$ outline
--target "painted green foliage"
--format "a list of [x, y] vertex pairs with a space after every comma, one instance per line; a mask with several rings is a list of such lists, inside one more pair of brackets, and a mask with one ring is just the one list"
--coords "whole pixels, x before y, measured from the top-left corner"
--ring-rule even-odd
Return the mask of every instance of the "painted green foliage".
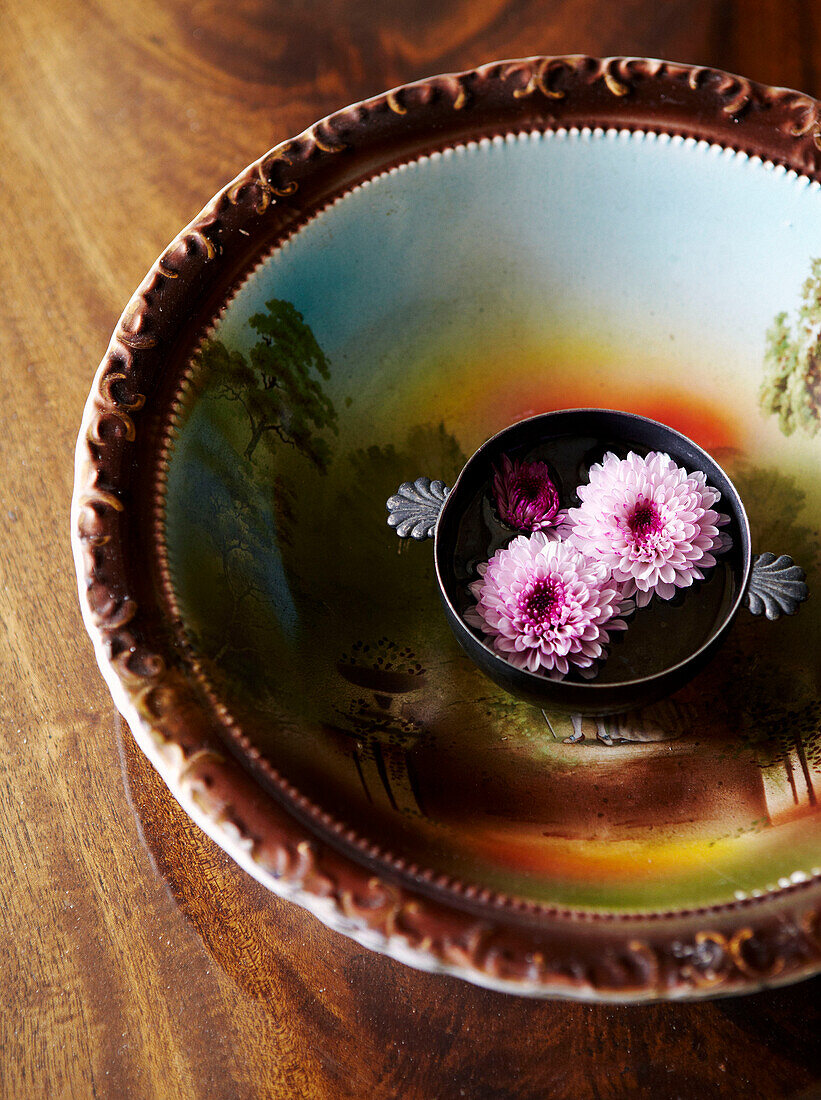
[[330, 364], [307, 322], [291, 303], [273, 298], [249, 320], [250, 331], [259, 338], [246, 353], [215, 338], [205, 342], [198, 356], [197, 385], [203, 399], [197, 419], [200, 428], [188, 436], [189, 460], [181, 488], [187, 502], [182, 523], [192, 531], [187, 557], [197, 565], [187, 573], [197, 613], [189, 626], [199, 648], [213, 660], [258, 682], [265, 674], [264, 652], [281, 630], [271, 593], [287, 591], [279, 549], [288, 543], [292, 520], [293, 491], [276, 470], [283, 455], [293, 456], [301, 470], [323, 476], [332, 459], [332, 437], [337, 433], [337, 413], [322, 383], [330, 377]]
[[[401, 482], [428, 468], [452, 482], [466, 461], [459, 443], [442, 425], [416, 426], [404, 440], [339, 449], [336, 411], [323, 385], [332, 368], [305, 319], [290, 303], [272, 298], [248, 323], [258, 340], [248, 351], [212, 338], [201, 350], [195, 428], [189, 427], [187, 475], [180, 487], [186, 502], [183, 522], [188, 530], [186, 577], [189, 631], [195, 646], [219, 668], [226, 681], [261, 705], [301, 693], [306, 679], [314, 688], [305, 695], [313, 699], [322, 676], [333, 674], [335, 652], [399, 626], [411, 642], [421, 633], [422, 649], [429, 645], [432, 632], [441, 644], [449, 638], [438, 604], [428, 546], [399, 556], [401, 545], [385, 524], [385, 500]], [[316, 704], [328, 717], [334, 712], [317, 697]]]
[[294, 490], [294, 521], [290, 528], [291, 544], [280, 548], [291, 591], [302, 611], [303, 627], [312, 649], [317, 632], [343, 649], [360, 637], [401, 630], [402, 641], [425, 648], [424, 640], [443, 624], [428, 547], [411, 547], [400, 557], [401, 544], [386, 523], [385, 501], [398, 485], [428, 468], [452, 482], [466, 460], [457, 440], [441, 425], [412, 428], [404, 441], [356, 448], [338, 455], [327, 477], [299, 470], [290, 455], [284, 455], [279, 471]]
[[246, 662], [254, 653], [253, 636], [248, 627], [265, 612], [265, 564], [271, 551], [271, 541], [276, 533], [262, 505], [261, 495], [252, 482], [241, 477], [225, 462], [223, 481], [212, 480], [203, 502], [210, 522], [201, 524], [202, 534], [213, 551], [223, 588], [224, 604], [219, 628], [210, 647], [212, 659], [219, 662], [225, 654], [232, 654]]
[[330, 377], [330, 364], [301, 313], [288, 301], [272, 299], [265, 303], [265, 312], [253, 314], [248, 323], [260, 338], [247, 355], [237, 350], [230, 350], [219, 340], [206, 341], [200, 353], [201, 364], [217, 382], [218, 394], [241, 405], [247, 415], [250, 434], [242, 456], [252, 460], [260, 442], [281, 442], [296, 448], [320, 470], [326, 470], [331, 455], [330, 444], [320, 433], [325, 429], [337, 432], [337, 415], [330, 399], [323, 389], [322, 382]]
[[793, 434], [796, 428], [815, 436], [821, 421], [821, 259], [815, 259], [811, 265], [811, 273], [804, 285], [795, 327], [791, 327], [787, 312], [782, 312], [777, 315], [767, 335], [763, 377], [759, 397], [762, 411], [778, 416], [780, 428], [785, 435]]

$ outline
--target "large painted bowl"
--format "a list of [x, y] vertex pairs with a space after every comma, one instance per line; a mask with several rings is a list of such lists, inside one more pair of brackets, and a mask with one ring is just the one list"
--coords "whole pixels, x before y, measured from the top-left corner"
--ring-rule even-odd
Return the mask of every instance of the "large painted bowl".
[[811, 598], [799, 615], [767, 626], [739, 617], [718, 657], [685, 688], [656, 707], [584, 724], [573, 744], [569, 717], [546, 714], [489, 683], [457, 646], [439, 605], [429, 544], [398, 541], [385, 527], [384, 502], [397, 485], [426, 469], [451, 480], [482, 442], [516, 420], [557, 408], [606, 407], [653, 417], [693, 438], [725, 467], [745, 502], [754, 543], [793, 555], [818, 587], [821, 514], [821, 190], [821, 106], [807, 97], [711, 71], [655, 61], [569, 57], [512, 61], [409, 85], [334, 115], [261, 157], [216, 197], [159, 258], [125, 311], [96, 377], [79, 436], [72, 530], [83, 613], [105, 679], [138, 741], [190, 815], [258, 880], [363, 943], [424, 969], [443, 970], [495, 988], [535, 995], [630, 1000], [737, 992], [797, 979], [821, 969], [821, 603]]

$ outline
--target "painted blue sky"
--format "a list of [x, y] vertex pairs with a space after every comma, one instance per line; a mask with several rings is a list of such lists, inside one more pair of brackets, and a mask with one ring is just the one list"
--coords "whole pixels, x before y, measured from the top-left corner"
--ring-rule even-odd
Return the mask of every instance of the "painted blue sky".
[[271, 295], [291, 300], [304, 314], [330, 358], [346, 356], [354, 347], [379, 357], [383, 349], [448, 318], [447, 328], [538, 330], [575, 325], [648, 343], [669, 340], [670, 334], [709, 332], [716, 346], [758, 346], [773, 314], [796, 301], [812, 255], [821, 255], [821, 199], [817, 185], [738, 153], [672, 137], [609, 132], [553, 133], [488, 141], [415, 162], [359, 188], [303, 228], [240, 292], [221, 323], [223, 338], [242, 345], [248, 338], [246, 321]]

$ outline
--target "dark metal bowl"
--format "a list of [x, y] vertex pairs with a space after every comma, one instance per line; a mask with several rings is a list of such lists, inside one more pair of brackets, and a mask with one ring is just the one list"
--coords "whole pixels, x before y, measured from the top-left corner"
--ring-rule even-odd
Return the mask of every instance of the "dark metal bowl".
[[[400, 535], [423, 538], [433, 534], [436, 576], [447, 619], [459, 644], [483, 672], [511, 694], [550, 710], [573, 714], [606, 715], [644, 707], [678, 690], [712, 659], [725, 638], [743, 602], [752, 612], [772, 619], [795, 612], [807, 593], [803, 571], [786, 555], [763, 554], [753, 559], [749, 524], [744, 505], [730, 478], [711, 456], [684, 435], [656, 421], [630, 413], [600, 409], [573, 409], [539, 415], [509, 426], [482, 445], [466, 463], [452, 490], [425, 477], [406, 484], [388, 501], [389, 522]], [[572, 676], [559, 681], [518, 668], [497, 653], [462, 617], [470, 602], [466, 584], [476, 578], [461, 546], [465, 536], [459, 533], [463, 519], [492, 479], [494, 469], [503, 455], [524, 456], [543, 446], [552, 447], [564, 493], [563, 507], [571, 503], [572, 490], [584, 480], [585, 468], [609, 451], [664, 452], [689, 471], [702, 471], [722, 496], [717, 507], [731, 519], [727, 529], [732, 545], [721, 557], [723, 588], [719, 613], [713, 608], [696, 645], [658, 670], [658, 653], [651, 673], [585, 680]], [[698, 610], [699, 590], [688, 589], [681, 597]], [[678, 629], [674, 616], [665, 626], [669, 632]]]

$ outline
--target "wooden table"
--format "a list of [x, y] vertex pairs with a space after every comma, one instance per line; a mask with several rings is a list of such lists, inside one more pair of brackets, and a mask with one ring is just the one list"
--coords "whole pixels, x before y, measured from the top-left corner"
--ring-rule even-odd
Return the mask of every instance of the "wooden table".
[[73, 450], [84, 399], [116, 318], [153, 258], [213, 193], [260, 152], [337, 107], [397, 83], [498, 58], [550, 52], [632, 53], [714, 65], [821, 95], [821, 15], [812, 0], [620, 0], [457, 0], [386, 5], [370, 0], [9, 0], [0, 8], [0, 253], [3, 259], [0, 334], [2, 500], [0, 504], [0, 689], [4, 780], [0, 793], [0, 960], [0, 1094], [12, 1097], [535, 1097], [805, 1097], [821, 1095], [821, 980], [742, 999], [645, 1007], [534, 1003], [414, 971], [368, 952], [255, 885], [185, 817], [121, 727], [80, 621], [67, 534]]

